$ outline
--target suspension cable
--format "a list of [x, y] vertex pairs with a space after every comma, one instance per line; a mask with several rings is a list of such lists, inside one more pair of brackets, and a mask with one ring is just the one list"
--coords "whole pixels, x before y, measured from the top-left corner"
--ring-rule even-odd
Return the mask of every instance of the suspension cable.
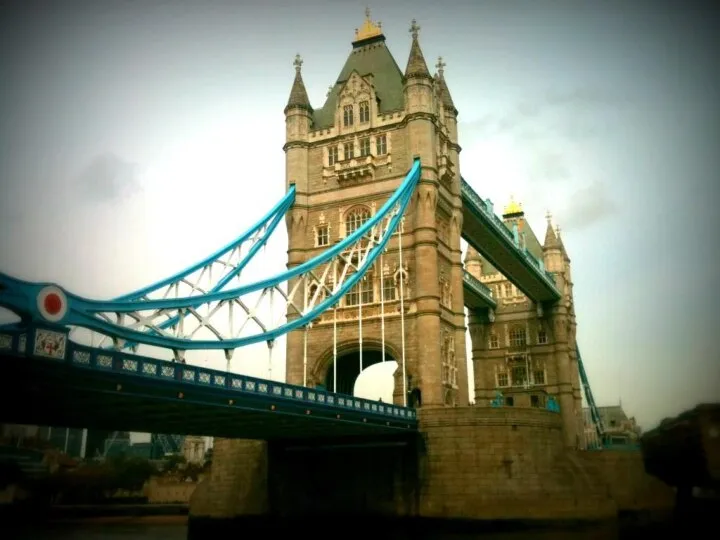
[[362, 283], [366, 276], [363, 276], [358, 282], [357, 286], [358, 290], [359, 302], [358, 309], [359, 331], [359, 366], [360, 370], [359, 373], [362, 373], [363, 369], [363, 328], [362, 321], [363, 285]]
[[[333, 307], [333, 393], [337, 393], [337, 308], [339, 300], [337, 301]], [[337, 259], [334, 260], [333, 267], [333, 295], [337, 286]]]
[[308, 325], [305, 325], [304, 328], [303, 352], [303, 386], [307, 386], [307, 345], [308, 329]]
[[274, 340], [272, 339], [267, 341], [268, 351], [268, 379], [272, 381], [272, 364], [273, 356]]
[[381, 336], [382, 362], [384, 363], [386, 359], [385, 338], [385, 323], [384, 316], [385, 318], [384, 305], [384, 286], [385, 278], [384, 274], [383, 257], [382, 252], [379, 257], [380, 273], [380, 288], [381, 310]]
[[399, 275], [400, 279], [400, 284], [399, 288], [400, 296], [400, 306], [401, 316], [400, 320], [401, 326], [401, 347], [402, 369], [403, 393], [403, 406], [407, 406], [407, 381], [406, 362], [405, 339], [404, 308], [404, 273], [402, 253], [402, 236], [403, 232], [404, 216], [400, 220], [399, 226], [400, 230], [399, 237], [399, 261], [400, 271]]

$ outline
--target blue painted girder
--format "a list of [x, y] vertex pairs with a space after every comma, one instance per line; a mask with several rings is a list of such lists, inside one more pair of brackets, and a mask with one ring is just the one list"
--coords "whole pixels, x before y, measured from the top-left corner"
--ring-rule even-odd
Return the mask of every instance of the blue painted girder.
[[561, 298], [561, 294], [557, 287], [551, 274], [543, 269], [542, 264], [523, 248], [519, 247], [513, 235], [501, 220], [463, 178], [461, 184], [461, 192], [463, 207], [463, 222], [462, 237], [496, 268], [512, 282], [529, 298], [538, 304], [555, 302]]
[[417, 416], [413, 409], [258, 378], [79, 345], [67, 340], [62, 344], [63, 331], [58, 328], [29, 327], [26, 331], [12, 333], [0, 332], [0, 358], [4, 371], [0, 383], [0, 421], [4, 422], [149, 432], [163, 432], [271, 440], [283, 438], [396, 434], [417, 430]]

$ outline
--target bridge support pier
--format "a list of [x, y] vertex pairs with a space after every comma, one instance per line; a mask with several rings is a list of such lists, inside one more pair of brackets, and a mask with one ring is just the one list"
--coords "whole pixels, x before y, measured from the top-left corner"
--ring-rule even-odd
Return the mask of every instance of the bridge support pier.
[[265, 441], [216, 438], [214, 442], [213, 463], [209, 477], [204, 479], [197, 487], [190, 501], [190, 517], [195, 518], [230, 519], [249, 516], [259, 517], [267, 515], [269, 510], [268, 499], [268, 462], [267, 445]]

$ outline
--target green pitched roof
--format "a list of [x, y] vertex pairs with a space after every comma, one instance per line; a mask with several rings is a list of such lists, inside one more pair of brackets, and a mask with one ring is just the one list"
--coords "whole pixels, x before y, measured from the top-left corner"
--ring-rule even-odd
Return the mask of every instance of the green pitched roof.
[[331, 127], [334, 123], [334, 119], [339, 93], [354, 70], [361, 76], [373, 75], [373, 84], [379, 103], [379, 111], [383, 113], [404, 109], [403, 75], [395, 60], [386, 46], [384, 36], [381, 35], [370, 39], [353, 43], [353, 49], [339, 75], [322, 108], [314, 111], [313, 116], [313, 129], [321, 129]]

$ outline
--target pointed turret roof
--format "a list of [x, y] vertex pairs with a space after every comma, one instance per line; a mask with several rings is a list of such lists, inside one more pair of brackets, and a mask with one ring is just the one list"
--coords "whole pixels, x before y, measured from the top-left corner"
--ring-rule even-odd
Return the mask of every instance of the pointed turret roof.
[[560, 244], [553, 228], [552, 223], [552, 217], [549, 211], [546, 215], [547, 222], [547, 226], [545, 238], [543, 246], [543, 250], [554, 249], [560, 249]]
[[365, 23], [356, 31], [355, 39], [352, 43], [353, 48], [334, 84], [330, 87], [326, 101], [322, 108], [314, 111], [313, 116], [313, 123], [314, 129], [322, 129], [330, 127], [334, 124], [339, 95], [346, 83], [354, 72], [364, 78], [372, 75], [372, 83], [378, 103], [378, 111], [382, 114], [394, 111], [398, 111], [404, 109], [403, 73], [387, 47], [380, 22], [375, 23], [370, 20], [367, 9]]
[[564, 259], [566, 262], [570, 262], [570, 259], [568, 255], [565, 247], [560, 233], [560, 227], [556, 225], [556, 229], [555, 232], [561, 253], [563, 254]]
[[457, 109], [456, 109], [446, 82], [444, 78], [444, 68], [446, 65], [443, 61], [443, 57], [439, 57], [436, 65], [437, 71], [438, 69], [435, 79], [439, 87], [439, 93], [441, 101], [446, 108], [457, 114]]
[[468, 246], [464, 261], [465, 263], [470, 262], [474, 262], [476, 261], [481, 262], [482, 258], [476, 249], [469, 245]]
[[415, 19], [413, 19], [411, 24], [410, 31], [412, 35], [412, 41], [411, 48], [405, 73], [406, 78], [411, 76], [420, 77], [426, 77], [431, 78], [428, 68], [418, 41], [418, 33], [420, 29]]
[[301, 68], [303, 62], [299, 54], [295, 56], [294, 64], [296, 72], [286, 108], [297, 107], [304, 108], [311, 112], [312, 110], [307, 92], [302, 79]]

